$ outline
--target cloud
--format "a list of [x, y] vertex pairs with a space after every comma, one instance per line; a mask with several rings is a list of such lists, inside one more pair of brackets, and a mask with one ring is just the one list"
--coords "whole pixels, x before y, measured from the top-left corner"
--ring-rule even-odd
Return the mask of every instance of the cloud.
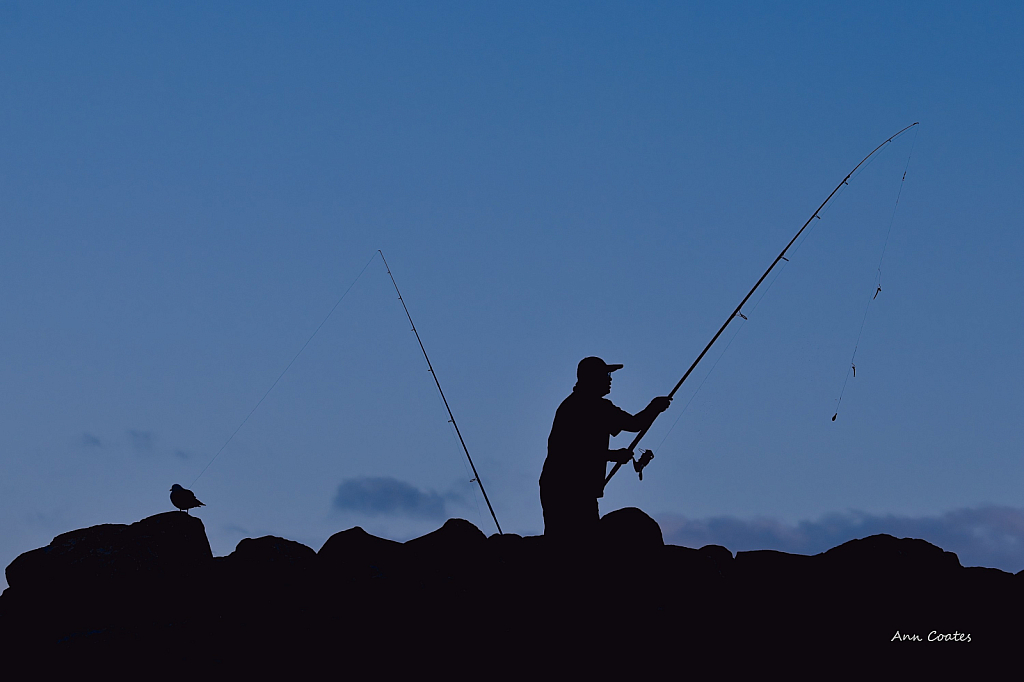
[[988, 566], [1016, 573], [1024, 568], [1024, 509], [1008, 507], [987, 506], [961, 509], [930, 517], [882, 516], [855, 511], [829, 514], [813, 521], [803, 521], [792, 525], [768, 518], [742, 519], [726, 516], [692, 520], [672, 513], [658, 517], [666, 543], [694, 547], [710, 544], [723, 545], [734, 551], [770, 549], [803, 554], [816, 554], [853, 539], [881, 533], [902, 537], [921, 538], [946, 550], [955, 552], [964, 566]]
[[332, 505], [338, 510], [358, 512], [372, 516], [383, 515], [402, 515], [435, 519], [446, 518], [445, 500], [455, 501], [458, 497], [451, 493], [442, 496], [435, 492], [424, 492], [405, 482], [389, 477], [366, 477], [345, 480], [339, 486]]
[[137, 452], [148, 452], [152, 450], [155, 437], [152, 431], [127, 430], [131, 441], [133, 449]]
[[92, 434], [85, 431], [82, 435], [80, 442], [82, 446], [87, 447], [102, 447], [102, 443], [99, 438]]
[[225, 532], [232, 535], [240, 535], [244, 537], [251, 537], [250, 530], [237, 524], [225, 524], [222, 529]]

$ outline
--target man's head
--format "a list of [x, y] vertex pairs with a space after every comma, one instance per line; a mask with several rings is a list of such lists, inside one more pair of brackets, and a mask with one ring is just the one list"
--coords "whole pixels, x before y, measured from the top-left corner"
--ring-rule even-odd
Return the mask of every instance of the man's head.
[[611, 383], [611, 373], [623, 367], [622, 363], [610, 365], [596, 357], [587, 357], [580, 361], [577, 370], [577, 386], [586, 391], [596, 393], [601, 396], [607, 395], [610, 391]]

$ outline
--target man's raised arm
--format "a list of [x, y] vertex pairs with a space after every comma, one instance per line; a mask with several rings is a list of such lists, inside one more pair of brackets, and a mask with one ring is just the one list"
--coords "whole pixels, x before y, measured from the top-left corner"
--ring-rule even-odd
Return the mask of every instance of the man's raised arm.
[[665, 396], [654, 398], [646, 408], [634, 415], [629, 416], [624, 422], [621, 429], [631, 432], [638, 432], [647, 428], [651, 425], [657, 416], [669, 408], [672, 398]]

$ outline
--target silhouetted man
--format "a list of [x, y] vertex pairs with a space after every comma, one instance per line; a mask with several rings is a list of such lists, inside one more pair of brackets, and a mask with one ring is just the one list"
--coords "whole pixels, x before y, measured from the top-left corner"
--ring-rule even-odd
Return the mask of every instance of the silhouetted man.
[[623, 431], [638, 432], [648, 427], [661, 412], [668, 408], [671, 398], [665, 397], [654, 398], [646, 408], [635, 415], [625, 412], [603, 397], [611, 391], [611, 372], [623, 368], [622, 364], [608, 365], [598, 357], [587, 357], [579, 363], [573, 393], [564, 400], [557, 410], [548, 442], [548, 452], [540, 479], [540, 492], [546, 535], [584, 537], [594, 533], [599, 519], [598, 498], [602, 496], [608, 462], [629, 462], [633, 454], [627, 449], [609, 451], [609, 438]]

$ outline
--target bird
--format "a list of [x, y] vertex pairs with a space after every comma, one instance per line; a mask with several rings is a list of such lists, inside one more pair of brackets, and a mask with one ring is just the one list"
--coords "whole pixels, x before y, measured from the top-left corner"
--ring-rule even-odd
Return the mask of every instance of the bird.
[[175, 507], [188, 513], [188, 509], [206, 505], [198, 500], [193, 492], [176, 483], [170, 489], [170, 500]]

